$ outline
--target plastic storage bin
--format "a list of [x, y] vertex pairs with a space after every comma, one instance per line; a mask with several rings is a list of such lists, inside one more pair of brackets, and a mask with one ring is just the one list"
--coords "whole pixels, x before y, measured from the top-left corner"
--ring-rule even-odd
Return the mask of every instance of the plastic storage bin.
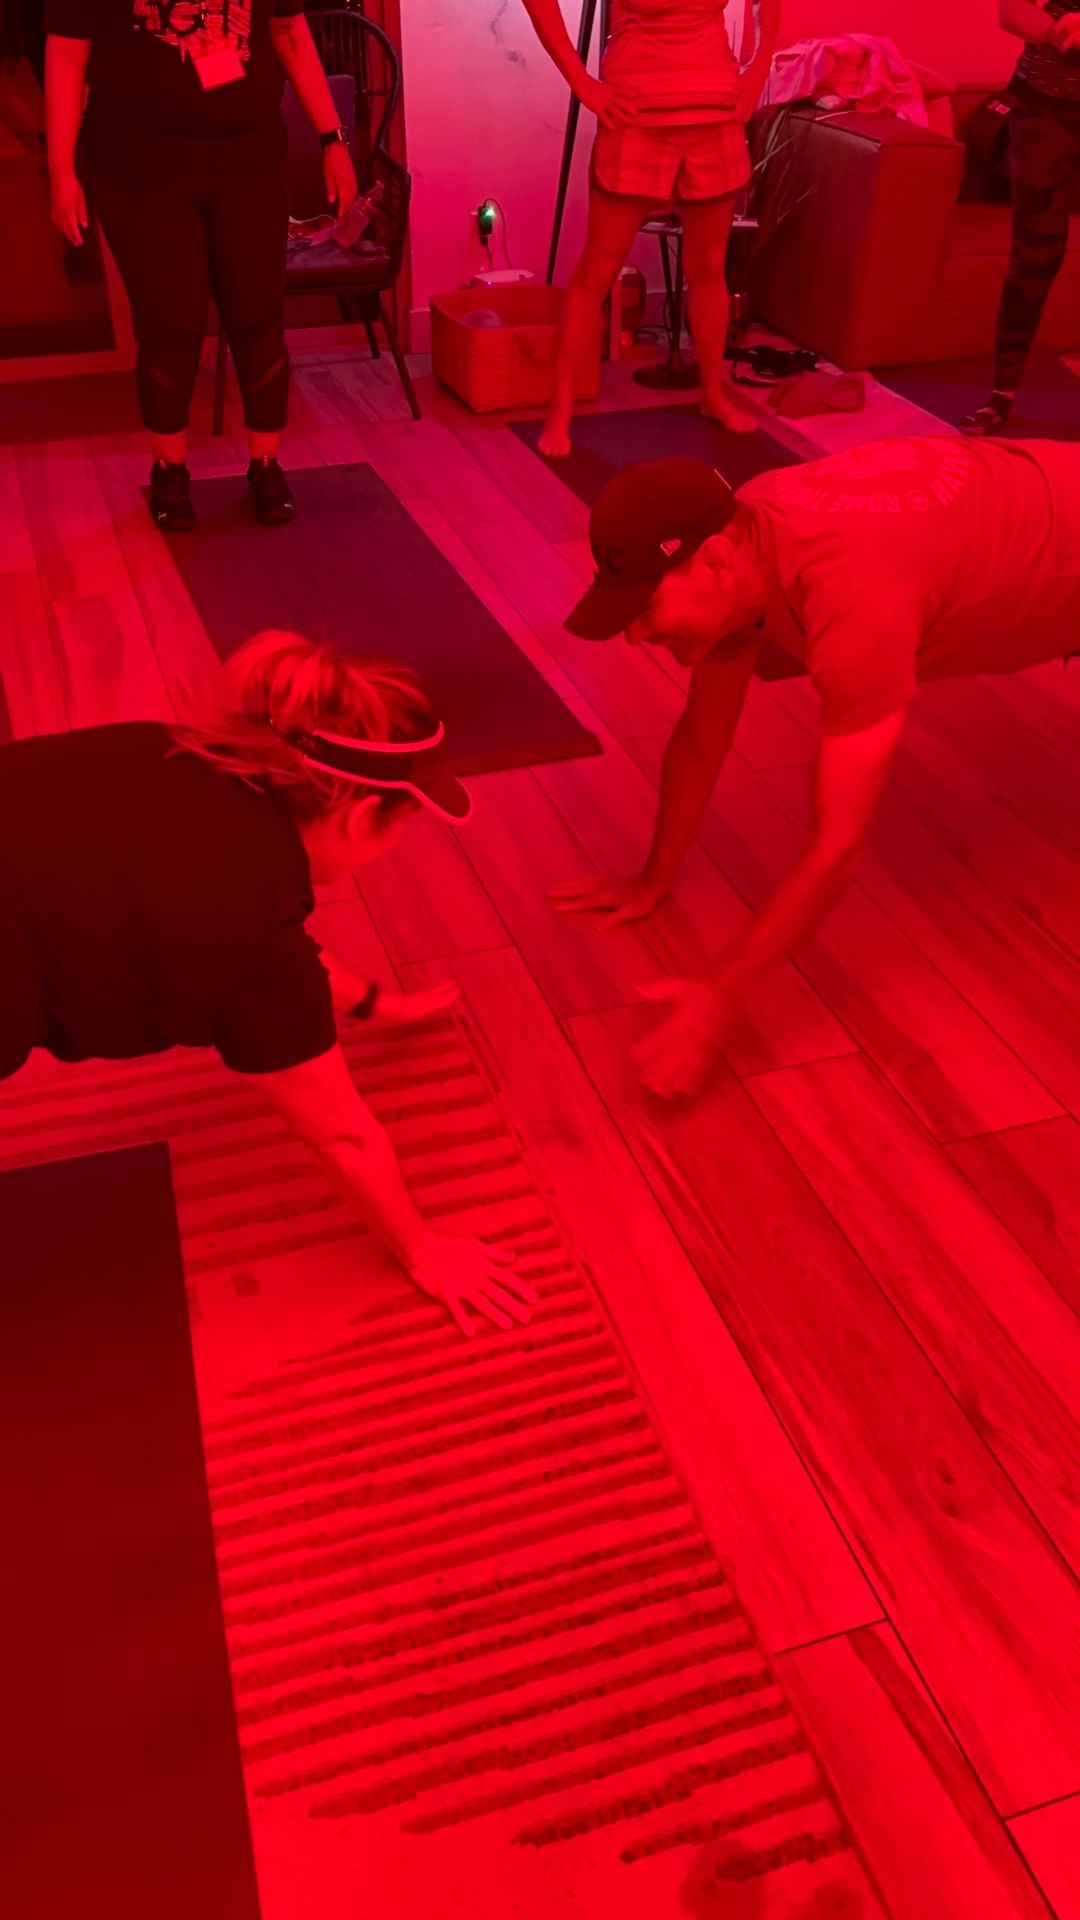
[[[548, 404], [553, 391], [556, 326], [562, 290], [546, 285], [525, 284], [500, 287], [477, 287], [432, 297], [430, 305], [433, 371], [438, 379], [477, 413], [538, 407]], [[599, 389], [601, 331], [598, 327], [595, 347], [578, 377], [576, 399], [594, 399]], [[469, 326], [464, 316], [481, 309], [498, 314], [502, 326]]]

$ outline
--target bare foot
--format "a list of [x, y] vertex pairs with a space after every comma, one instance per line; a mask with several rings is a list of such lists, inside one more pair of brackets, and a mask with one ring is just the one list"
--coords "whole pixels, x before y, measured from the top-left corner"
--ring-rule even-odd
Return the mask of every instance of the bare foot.
[[569, 421], [551, 417], [545, 423], [538, 442], [538, 450], [541, 455], [550, 458], [562, 458], [569, 455], [572, 446]]
[[701, 412], [705, 418], [712, 419], [728, 429], [738, 433], [751, 433], [757, 430], [760, 423], [759, 416], [741, 402], [725, 382], [718, 390], [708, 393], [702, 401]]

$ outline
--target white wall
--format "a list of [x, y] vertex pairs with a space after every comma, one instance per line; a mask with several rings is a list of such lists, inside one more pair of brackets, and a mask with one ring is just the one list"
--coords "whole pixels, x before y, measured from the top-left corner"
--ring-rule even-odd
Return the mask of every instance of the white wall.
[[[481, 199], [493, 195], [504, 209], [512, 263], [544, 276], [568, 101], [567, 87], [541, 48], [520, 0], [403, 0], [402, 21], [408, 156], [413, 179], [412, 242], [414, 345], [422, 348], [426, 305], [431, 293], [460, 287], [486, 261], [475, 237], [474, 212]], [[582, 115], [575, 172], [565, 224], [559, 276], [568, 270], [582, 239], [587, 155], [593, 121]], [[565, 11], [572, 36], [578, 31], [579, 0], [567, 0]], [[506, 264], [498, 234], [493, 245], [496, 265]]]
[[[477, 204], [491, 194], [505, 210], [512, 263], [544, 276], [567, 105], [567, 88], [537, 42], [521, 0], [404, 0], [402, 29], [408, 152], [414, 183], [412, 222], [413, 345], [427, 347], [427, 303], [432, 293], [458, 288], [485, 262], [471, 220]], [[782, 42], [846, 31], [881, 32], [894, 38], [903, 51], [957, 79], [1000, 79], [1009, 72], [1017, 45], [997, 28], [994, 0], [832, 0], [785, 0]], [[587, 154], [595, 122], [583, 114], [557, 278], [566, 279], [583, 233]], [[657, 276], [652, 243], [639, 243], [638, 257], [652, 282]], [[562, 0], [571, 35], [576, 37], [581, 0]], [[505, 262], [497, 239], [496, 265]]]

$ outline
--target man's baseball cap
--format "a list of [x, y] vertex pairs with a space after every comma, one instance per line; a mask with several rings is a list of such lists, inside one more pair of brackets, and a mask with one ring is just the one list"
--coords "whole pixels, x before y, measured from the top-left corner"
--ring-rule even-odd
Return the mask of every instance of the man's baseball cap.
[[704, 462], [688, 458], [667, 458], [630, 465], [608, 482], [593, 505], [590, 518], [590, 542], [597, 571], [595, 581], [564, 622], [569, 633], [599, 641], [615, 637], [645, 610], [659, 581], [729, 523], [735, 511], [735, 493], [719, 473]]

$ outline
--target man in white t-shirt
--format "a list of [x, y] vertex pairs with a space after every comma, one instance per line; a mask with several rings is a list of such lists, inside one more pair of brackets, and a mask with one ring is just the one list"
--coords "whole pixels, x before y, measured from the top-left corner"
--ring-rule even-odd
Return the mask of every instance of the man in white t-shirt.
[[746, 986], [810, 930], [833, 902], [857, 863], [903, 729], [906, 704], [922, 681], [975, 673], [1009, 673], [1080, 650], [1080, 445], [1043, 442], [983, 442], [934, 437], [881, 442], [757, 477], [734, 494], [719, 474], [696, 460], [664, 460], [630, 467], [610, 482], [593, 507], [590, 528], [597, 578], [565, 624], [577, 635], [664, 646], [693, 670], [687, 701], [665, 755], [654, 838], [641, 875], [613, 882], [593, 877], [559, 889], [555, 901], [564, 911], [605, 910], [617, 924], [644, 917], [664, 898], [703, 819], [765, 641], [778, 645], [805, 667], [821, 699], [821, 740], [816, 772], [815, 821], [807, 847], [740, 943], [706, 980], [665, 985], [673, 1010], [640, 1051], [644, 1078], [659, 1093], [691, 1091], [703, 1078]]

